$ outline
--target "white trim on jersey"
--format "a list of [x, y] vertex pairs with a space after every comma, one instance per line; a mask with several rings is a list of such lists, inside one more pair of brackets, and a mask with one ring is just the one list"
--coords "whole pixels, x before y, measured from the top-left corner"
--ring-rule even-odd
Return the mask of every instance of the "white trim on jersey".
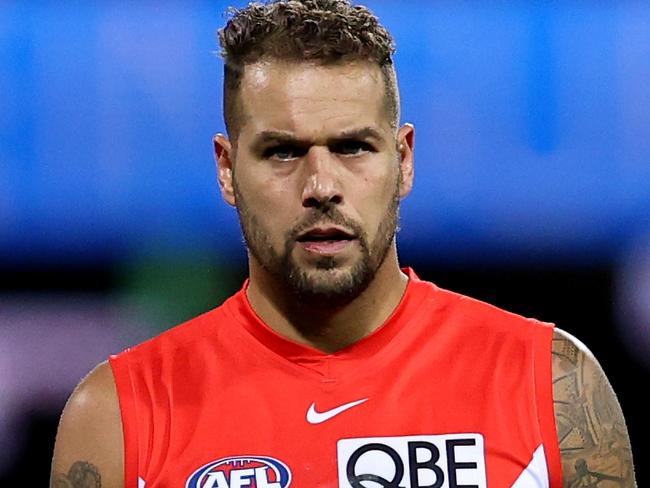
[[540, 445], [536, 450], [530, 463], [529, 464], [520, 475], [511, 488], [549, 488], [548, 468], [545, 456], [543, 445]]

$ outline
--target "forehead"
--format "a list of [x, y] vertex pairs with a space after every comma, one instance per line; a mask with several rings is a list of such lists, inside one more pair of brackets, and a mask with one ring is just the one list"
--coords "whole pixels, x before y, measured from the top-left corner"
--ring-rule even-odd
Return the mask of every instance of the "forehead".
[[371, 127], [390, 132], [390, 121], [385, 109], [385, 85], [380, 68], [371, 62], [359, 62], [322, 65], [307, 62], [262, 61], [246, 66], [240, 89], [240, 98], [243, 111], [241, 135], [245, 133], [252, 135], [261, 131], [274, 130], [290, 131], [300, 136], [308, 137], [354, 129], [360, 126]]

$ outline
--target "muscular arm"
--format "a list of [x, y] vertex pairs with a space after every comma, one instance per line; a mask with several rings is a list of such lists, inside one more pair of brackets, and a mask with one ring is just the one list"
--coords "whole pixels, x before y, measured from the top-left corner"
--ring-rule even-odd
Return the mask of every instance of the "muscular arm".
[[631, 449], [625, 421], [614, 391], [598, 362], [583, 344], [566, 332], [556, 329], [553, 341], [553, 377], [555, 414], [564, 476], [563, 488], [607, 488], [611, 487], [636, 488]]
[[107, 363], [102, 363], [89, 374], [77, 387], [68, 401], [61, 417], [55, 445], [50, 484], [51, 488], [124, 488], [123, 461], [123, 440], [121, 419], [113, 375]]

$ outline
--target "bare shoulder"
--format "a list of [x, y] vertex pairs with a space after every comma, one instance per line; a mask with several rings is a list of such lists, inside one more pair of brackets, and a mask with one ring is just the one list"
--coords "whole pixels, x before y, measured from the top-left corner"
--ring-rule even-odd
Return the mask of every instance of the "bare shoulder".
[[61, 417], [57, 434], [52, 465], [51, 488], [122, 488], [124, 479], [123, 470], [123, 442], [121, 418], [114, 379], [110, 366], [107, 362], [103, 362], [94, 369], [81, 381], [68, 400]]
[[625, 420], [616, 396], [602, 368], [594, 356], [584, 344], [568, 333], [556, 328], [553, 339], [553, 384], [555, 415], [564, 475], [564, 488], [592, 487], [615, 487], [636, 488], [631, 449]]

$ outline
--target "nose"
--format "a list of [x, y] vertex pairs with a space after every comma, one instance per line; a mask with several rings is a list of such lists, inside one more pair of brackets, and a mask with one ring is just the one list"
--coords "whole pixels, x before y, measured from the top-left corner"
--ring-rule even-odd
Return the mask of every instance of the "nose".
[[312, 147], [305, 156], [305, 177], [302, 195], [302, 203], [304, 207], [320, 208], [335, 204], [340, 204], [344, 201], [340, 185], [337, 162], [332, 156], [328, 148], [316, 147]]

